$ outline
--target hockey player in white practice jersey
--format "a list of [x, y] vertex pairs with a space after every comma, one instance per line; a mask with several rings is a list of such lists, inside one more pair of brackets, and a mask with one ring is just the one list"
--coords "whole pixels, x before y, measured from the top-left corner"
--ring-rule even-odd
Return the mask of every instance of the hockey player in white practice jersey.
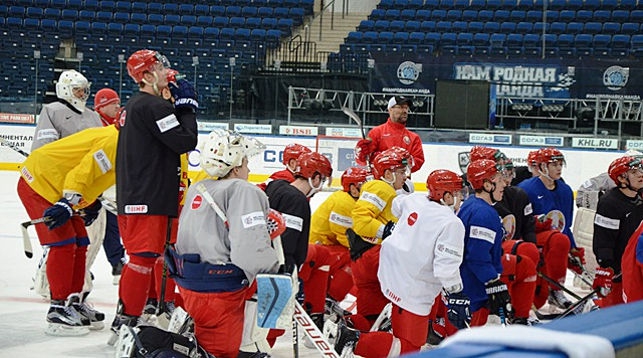
[[32, 151], [46, 144], [68, 136], [86, 128], [102, 126], [99, 115], [95, 112], [85, 107], [88, 98], [90, 93], [90, 83], [82, 74], [75, 70], [65, 70], [61, 74], [56, 85], [56, 93], [58, 101], [44, 105], [39, 115], [31, 150]]
[[201, 149], [201, 166], [208, 175], [219, 179], [208, 178], [192, 185], [187, 192], [185, 206], [180, 215], [177, 241], [169, 269], [178, 286], [184, 301], [184, 307], [194, 320], [194, 328], [198, 342], [204, 349], [218, 358], [237, 357], [241, 343], [244, 318], [244, 304], [252, 283], [258, 273], [275, 273], [278, 269], [278, 252], [272, 247], [266, 220], [270, 209], [267, 197], [263, 191], [248, 181], [248, 157], [258, 153], [264, 147], [261, 143], [234, 132], [213, 131]]
[[463, 286], [459, 271], [463, 256], [465, 228], [455, 214], [463, 200], [463, 181], [457, 174], [447, 170], [436, 170], [429, 174], [426, 184], [429, 194], [416, 193], [398, 196], [392, 201], [392, 213], [399, 218], [398, 224], [390, 237], [382, 242], [381, 247], [378, 274], [382, 292], [393, 305], [391, 316], [393, 332], [375, 332], [361, 333], [342, 325], [336, 348], [340, 355], [345, 347], [354, 347], [356, 354], [366, 357], [390, 357], [417, 351], [425, 343], [428, 332], [429, 315], [436, 297], [444, 287], [451, 303], [449, 313], [456, 326], [463, 327], [471, 319], [468, 310], [468, 298], [461, 293]]

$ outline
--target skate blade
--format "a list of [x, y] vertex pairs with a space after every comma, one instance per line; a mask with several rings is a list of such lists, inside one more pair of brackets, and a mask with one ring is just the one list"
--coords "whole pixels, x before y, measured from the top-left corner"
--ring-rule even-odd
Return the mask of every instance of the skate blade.
[[118, 286], [120, 281], [120, 277], [122, 276], [118, 275], [117, 276], [113, 276], [113, 282], [112, 282], [114, 286]]
[[112, 331], [111, 334], [110, 338], [108, 339], [107, 344], [110, 346], [114, 346], [118, 340], [119, 339], [119, 335], [116, 332]]
[[88, 327], [89, 327], [89, 330], [95, 331], [104, 329], [105, 326], [103, 321], [92, 321]]
[[52, 336], [64, 337], [77, 336], [82, 336], [88, 334], [89, 330], [87, 326], [70, 326], [61, 324], [53, 323], [48, 323], [48, 326], [45, 331], [45, 334]]

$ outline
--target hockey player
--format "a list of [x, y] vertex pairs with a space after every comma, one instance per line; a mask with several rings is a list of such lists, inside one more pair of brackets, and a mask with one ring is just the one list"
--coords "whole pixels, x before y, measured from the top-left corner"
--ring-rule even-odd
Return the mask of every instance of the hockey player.
[[86, 108], [86, 102], [90, 93], [90, 83], [82, 74], [75, 70], [65, 70], [61, 74], [56, 84], [56, 94], [59, 101], [44, 105], [39, 116], [31, 149], [32, 151], [46, 144], [65, 137], [87, 128], [101, 126], [101, 122], [97, 113]]
[[[105, 227], [104, 238], [102, 244], [105, 253], [109, 262], [112, 267], [112, 274], [114, 277], [114, 284], [118, 283], [125, 259], [124, 255], [125, 251], [120, 240], [120, 234], [118, 230], [118, 224], [116, 215], [109, 211], [105, 210]], [[121, 111], [120, 99], [117, 93], [113, 90], [109, 88], [104, 88], [96, 92], [94, 99], [94, 109], [100, 116], [101, 121], [104, 126], [115, 124]], [[109, 192], [115, 197], [115, 188], [110, 188]]]
[[302, 154], [312, 152], [309, 148], [300, 144], [294, 143], [290, 143], [284, 148], [282, 162], [286, 168], [282, 170], [275, 172], [271, 174], [266, 182], [258, 184], [258, 185], [264, 192], [268, 183], [274, 180], [285, 180], [292, 183], [295, 179], [294, 174], [297, 168], [297, 158]]
[[[180, 155], [195, 148], [197, 141], [196, 111], [198, 107], [194, 87], [184, 79], [169, 87], [175, 100], [174, 105], [162, 97], [163, 90], [168, 87], [167, 73], [169, 66], [167, 59], [158, 52], [150, 50], [139, 50], [132, 54], [127, 61], [128, 74], [139, 86], [140, 92], [128, 101], [119, 119], [121, 129], [116, 160], [118, 217], [120, 233], [130, 260], [123, 269], [119, 287], [119, 304], [112, 328], [116, 333], [123, 323], [134, 327], [143, 311], [150, 286], [152, 269], [171, 236], [171, 220], [178, 215], [178, 208]], [[109, 343], [116, 342], [113, 336]]]
[[[577, 248], [570, 228], [572, 219], [573, 205], [573, 194], [571, 188], [561, 179], [562, 169], [565, 164], [564, 156], [560, 151], [554, 148], [541, 148], [536, 154], [534, 159], [538, 176], [532, 178], [518, 184], [528, 195], [532, 204], [534, 215], [540, 215], [543, 219], [536, 223], [536, 235], [537, 245], [542, 248], [542, 252], [544, 264], [543, 273], [564, 286], [568, 264], [568, 254], [571, 262], [576, 259], [584, 264], [584, 248]], [[550, 283], [547, 303], [566, 310], [572, 303], [564, 294], [559, 286]], [[537, 290], [536, 307], [540, 307], [544, 302], [544, 294], [547, 290], [547, 284], [539, 284]], [[561, 217], [556, 219], [559, 223], [560, 231], [551, 229], [551, 220], [558, 212]], [[581, 274], [581, 267], [570, 265], [571, 269]], [[574, 313], [581, 313], [584, 307], [580, 306]]]
[[599, 265], [596, 270], [594, 286], [598, 287], [602, 282], [607, 280], [611, 281], [611, 292], [602, 289], [598, 293], [602, 297], [598, 303], [601, 308], [623, 303], [621, 279], [613, 277], [621, 272], [621, 260], [624, 251], [633, 232], [641, 221], [641, 215], [633, 210], [643, 203], [639, 193], [643, 188], [643, 167], [640, 159], [629, 156], [624, 156], [613, 161], [609, 166], [608, 173], [616, 186], [601, 196], [598, 202], [594, 223], [593, 250]]
[[237, 357], [240, 347], [243, 328], [245, 295], [258, 273], [273, 273], [278, 271], [278, 254], [272, 246], [266, 224], [269, 208], [268, 198], [260, 189], [248, 182], [248, 157], [259, 153], [262, 148], [262, 144], [234, 132], [213, 131], [202, 145], [200, 162], [201, 168], [210, 176], [219, 179], [206, 179], [192, 185], [187, 191], [186, 200], [187, 205], [181, 214], [175, 255], [176, 269], [183, 272], [176, 278], [187, 311], [194, 320], [195, 334], [199, 344], [212, 355], [223, 358]]
[[311, 317], [321, 330], [323, 323], [323, 318], [326, 295], [330, 296], [334, 300], [339, 302], [346, 296], [353, 286], [352, 272], [350, 266], [350, 258], [348, 240], [346, 236], [346, 230], [353, 227], [351, 213], [359, 196], [361, 187], [366, 181], [369, 174], [365, 169], [358, 167], [350, 167], [341, 175], [342, 191], [337, 191], [330, 195], [315, 211], [312, 216], [309, 240], [308, 255], [299, 273], [300, 278], [304, 284], [305, 299], [303, 307], [310, 312]]
[[340, 324], [340, 333], [334, 348], [341, 355], [346, 347], [354, 348], [354, 354], [365, 357], [393, 357], [420, 350], [427, 337], [429, 315], [435, 298], [444, 289], [450, 301], [450, 316], [456, 325], [464, 328], [470, 319], [468, 312], [468, 299], [462, 292], [463, 286], [459, 271], [463, 256], [464, 244], [464, 226], [454, 212], [463, 200], [463, 181], [457, 174], [447, 170], [436, 170], [429, 174], [426, 184], [429, 192], [428, 196], [420, 193], [398, 196], [392, 201], [392, 213], [401, 219], [391, 236], [382, 242], [381, 246], [378, 276], [382, 292], [392, 304], [391, 322], [393, 332], [371, 332], [363, 333]]
[[[88, 129], [36, 149], [23, 163], [17, 188], [18, 194], [30, 218], [35, 219], [43, 217], [47, 218], [44, 224], [35, 226], [40, 243], [50, 249], [46, 264], [46, 273], [50, 288], [51, 304], [47, 316], [48, 327], [45, 333], [60, 336], [73, 336], [86, 334], [90, 323], [97, 328], [102, 328], [104, 314], [94, 310], [84, 302], [85, 296], [81, 294], [85, 276], [86, 253], [89, 242], [85, 227], [95, 220], [101, 207], [97, 197], [115, 182], [114, 165], [118, 132], [114, 126]], [[81, 216], [75, 213], [81, 209]]]
[[392, 212], [391, 205], [393, 200], [397, 195], [396, 191], [402, 188], [413, 166], [413, 158], [407, 150], [399, 147], [394, 147], [383, 151], [376, 155], [371, 164], [375, 180], [368, 181], [362, 187], [361, 194], [352, 212], [353, 228], [347, 232], [351, 252], [353, 277], [357, 290], [356, 302], [357, 306], [357, 314], [348, 317], [354, 329], [368, 331], [374, 323], [380, 313], [388, 302], [381, 290], [377, 274], [379, 263], [381, 244], [393, 231], [397, 219]]
[[471, 150], [470, 157], [472, 161], [483, 159], [490, 159], [503, 166], [502, 177], [506, 185], [504, 189], [502, 199], [493, 205], [502, 220], [505, 233], [502, 244], [503, 252], [503, 258], [502, 262], [503, 268], [501, 279], [508, 287], [514, 314], [511, 320], [511, 324], [529, 324], [528, 320], [535, 293], [537, 274], [537, 266], [540, 261], [540, 254], [536, 245], [536, 235], [534, 231], [534, 217], [532, 213], [532, 207], [527, 194], [521, 188], [510, 186], [514, 177], [513, 162], [497, 149], [479, 146], [475, 146]]
[[400, 147], [405, 149], [412, 155], [414, 162], [411, 169], [412, 172], [416, 172], [421, 168], [425, 161], [421, 138], [415, 133], [406, 128], [411, 101], [410, 99], [399, 96], [390, 97], [387, 108], [389, 115], [387, 122], [375, 127], [369, 131], [367, 138], [358, 141], [355, 148], [356, 162], [360, 165], [365, 165], [383, 151], [395, 147]]
[[[643, 299], [643, 225], [640, 225], [630, 238], [623, 255], [621, 266], [622, 272], [623, 302], [629, 303]], [[601, 285], [604, 287], [609, 286], [608, 280]], [[638, 206], [635, 211], [641, 211], [643, 206]]]
[[502, 200], [506, 184], [502, 177], [503, 167], [492, 160], [483, 159], [471, 162], [467, 170], [467, 179], [475, 191], [475, 195], [464, 202], [457, 215], [462, 221], [465, 227], [464, 250], [464, 255], [460, 271], [464, 286], [463, 292], [470, 300], [470, 308], [472, 315], [471, 326], [481, 326], [486, 323], [489, 314], [498, 315], [503, 323], [505, 319], [512, 317], [510, 298], [507, 285], [501, 279], [503, 267], [501, 261], [503, 257], [502, 251], [503, 229], [502, 224], [497, 212], [492, 206]]
[[[291, 182], [284, 180], [272, 180], [267, 185], [265, 191], [269, 198], [271, 208], [280, 212], [286, 220], [286, 230], [281, 236], [285, 261], [285, 273], [290, 274], [300, 270], [308, 254], [308, 248], [311, 214], [309, 199], [322, 190], [323, 185], [332, 178], [332, 167], [329, 159], [317, 152], [304, 152], [297, 159], [297, 167], [294, 173], [295, 180]], [[277, 337], [283, 334], [284, 330], [271, 330], [268, 339], [269, 344], [273, 346]]]

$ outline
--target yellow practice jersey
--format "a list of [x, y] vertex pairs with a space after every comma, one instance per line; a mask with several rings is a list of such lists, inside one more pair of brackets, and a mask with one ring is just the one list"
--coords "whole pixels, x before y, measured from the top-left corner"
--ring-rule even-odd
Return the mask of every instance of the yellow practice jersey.
[[391, 213], [391, 204], [396, 195], [395, 189], [389, 184], [381, 180], [372, 180], [363, 184], [360, 195], [352, 212], [353, 224], [353, 230], [365, 240], [374, 244], [380, 244], [382, 241], [382, 237], [385, 224], [389, 221], [397, 222], [397, 218]]
[[180, 155], [180, 177], [179, 192], [180, 190], [179, 197], [179, 205], [183, 207], [185, 200], [185, 194], [190, 184], [189, 173], [188, 152]]
[[346, 236], [346, 230], [353, 227], [352, 212], [355, 205], [356, 201], [349, 193], [342, 191], [338, 191], [331, 194], [314, 212], [311, 219], [311, 226], [309, 238], [309, 243], [313, 244], [332, 245], [341, 245], [348, 248], [348, 240]]
[[115, 184], [115, 161], [118, 137], [118, 131], [113, 124], [106, 127], [99, 127], [86, 129], [69, 136], [47, 144], [33, 151], [22, 165], [21, 172], [22, 177], [34, 191], [52, 203], [60, 199], [63, 195], [64, 190], [80, 193], [83, 199], [77, 208], [81, 208], [94, 202], [101, 193]]

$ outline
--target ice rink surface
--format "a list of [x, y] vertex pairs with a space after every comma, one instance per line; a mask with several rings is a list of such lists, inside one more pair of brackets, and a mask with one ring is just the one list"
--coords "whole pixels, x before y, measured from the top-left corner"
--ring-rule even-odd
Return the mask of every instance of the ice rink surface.
[[[106, 344], [110, 334], [108, 327], [113, 319], [115, 313], [119, 287], [112, 284], [111, 268], [102, 250], [98, 255], [91, 270], [95, 277], [93, 290], [88, 300], [98, 310], [106, 314], [106, 328], [100, 331], [91, 331], [88, 335], [80, 337], [53, 337], [45, 334], [46, 323], [45, 318], [50, 303], [32, 290], [32, 279], [43, 251], [32, 226], [29, 231], [34, 252], [33, 259], [28, 259], [24, 254], [20, 224], [29, 219], [16, 193], [16, 186], [19, 176], [18, 172], [0, 170], [0, 242], [5, 246], [0, 252], [0, 339], [0, 357], [49, 357], [53, 358], [72, 357], [114, 357], [114, 348]], [[293, 357], [292, 336], [289, 331], [278, 340], [271, 354], [275, 357]], [[307, 348], [300, 342], [299, 347], [299, 357], [304, 358], [320, 356], [316, 350]], [[330, 193], [323, 192], [316, 195], [311, 201], [311, 207], [313, 211]], [[575, 290], [582, 296], [588, 291]], [[570, 274], [567, 287], [571, 286]], [[545, 311], [546, 307], [540, 310]]]

